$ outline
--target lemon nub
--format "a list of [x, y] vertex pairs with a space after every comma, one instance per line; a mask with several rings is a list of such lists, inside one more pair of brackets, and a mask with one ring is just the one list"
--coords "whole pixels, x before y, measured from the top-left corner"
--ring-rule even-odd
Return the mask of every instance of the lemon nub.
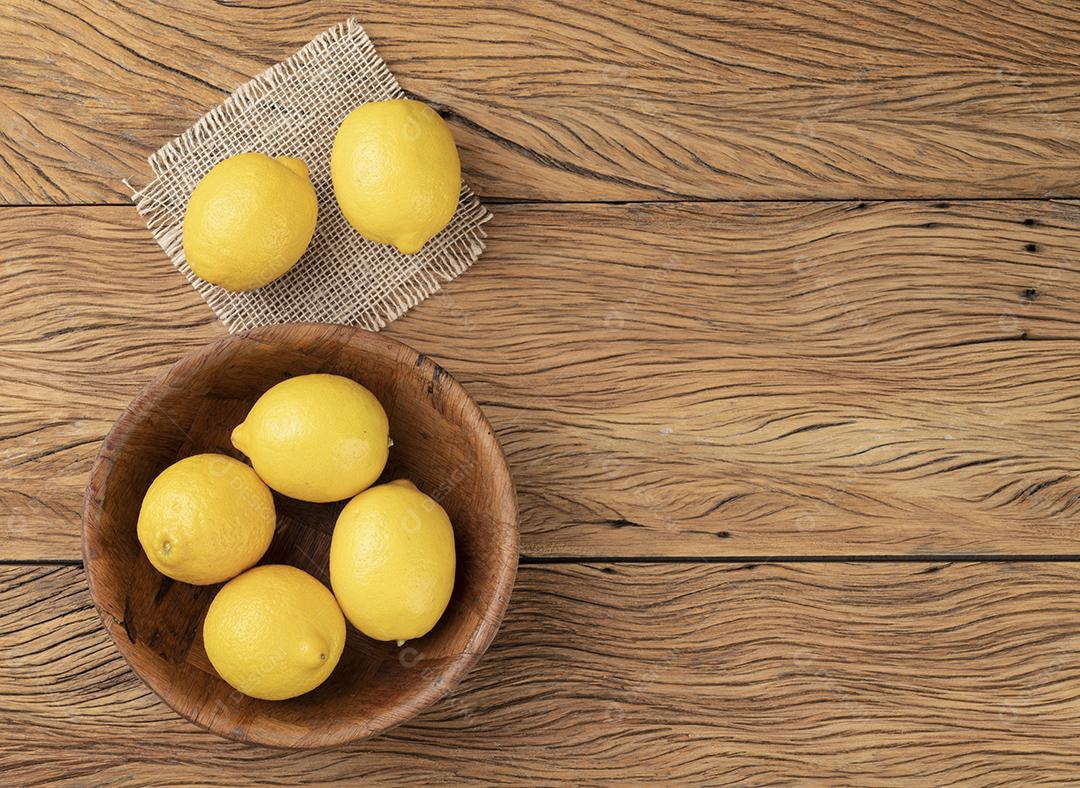
[[281, 156], [276, 158], [277, 161], [288, 169], [306, 180], [309, 178], [309, 172], [306, 164], [303, 160], [293, 157]]

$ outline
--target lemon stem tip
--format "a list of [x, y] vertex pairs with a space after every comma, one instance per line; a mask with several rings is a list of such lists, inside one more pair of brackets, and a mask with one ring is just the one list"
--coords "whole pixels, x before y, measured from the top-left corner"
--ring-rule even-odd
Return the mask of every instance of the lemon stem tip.
[[306, 179], [309, 179], [309, 172], [306, 163], [302, 160], [298, 158], [285, 156], [282, 156], [275, 159], [281, 164], [294, 173]]

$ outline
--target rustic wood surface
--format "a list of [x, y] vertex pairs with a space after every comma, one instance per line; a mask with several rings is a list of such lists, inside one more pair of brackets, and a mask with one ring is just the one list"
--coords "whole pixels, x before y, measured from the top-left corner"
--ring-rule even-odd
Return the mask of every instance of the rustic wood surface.
[[[485, 409], [504, 445], [519, 492], [523, 552], [536, 556], [758, 556], [1075, 553], [1080, 545], [1080, 401], [1071, 395], [1079, 381], [1080, 203], [1007, 201], [995, 203], [801, 203], [598, 206], [501, 206], [491, 224], [489, 250], [469, 274], [389, 328], [388, 334], [428, 353], [454, 374]], [[101, 439], [123, 406], [164, 366], [224, 332], [185, 281], [166, 263], [131, 208], [5, 208], [0, 215], [0, 244], [7, 262], [0, 288], [1, 413], [0, 498], [9, 514], [0, 523], [0, 558], [78, 558], [78, 514], [89, 468]]]
[[[204, 785], [373, 783], [582, 784], [1075, 784], [1080, 777], [1080, 590], [1080, 69], [1080, 5], [996, 0], [716, 3], [635, 0], [444, 3], [10, 0], [0, 15], [0, 713], [10, 734], [0, 750], [0, 779], [6, 784]], [[440, 108], [460, 144], [465, 175], [494, 212], [487, 251], [475, 268], [386, 330], [450, 369], [492, 420], [517, 484], [524, 566], [496, 643], [456, 692], [415, 721], [361, 746], [295, 753], [224, 741], [169, 711], [127, 667], [93, 610], [80, 561], [78, 512], [93, 458], [108, 429], [137, 390], [179, 358], [226, 333], [141, 227], [120, 179], [145, 180], [145, 157], [246, 81], [333, 24], [355, 14], [406, 90]]]
[[121, 179], [146, 170], [145, 156], [179, 133], [240, 84], [298, 48], [315, 33], [355, 14], [405, 88], [445, 109], [461, 147], [466, 176], [482, 196], [556, 200], [711, 198], [1075, 196], [1080, 190], [1080, 149], [1077, 145], [1080, 15], [1075, 3], [912, 0], [891, 2], [667, 3], [633, 0], [454, 3], [352, 1], [221, 4], [204, 0], [8, 0], [0, 26], [0, 51], [5, 60], [0, 127], [0, 198], [10, 203], [125, 201]]
[[659, 565], [524, 566], [502, 632], [488, 654], [450, 697], [418, 719], [369, 743], [319, 752], [290, 752], [227, 742], [195, 728], [165, 707], [128, 669], [101, 628], [78, 567], [8, 567], [0, 584], [0, 720], [16, 735], [0, 751], [0, 765], [10, 782], [38, 784], [59, 776], [78, 784], [140, 785], [455, 782], [474, 780], [483, 784], [638, 782], [776, 785], [798, 778], [834, 784], [999, 784], [1020, 774], [1063, 783], [1074, 782], [1080, 750], [1080, 670], [1074, 657], [1080, 645], [1080, 569], [1070, 564], [932, 564]]

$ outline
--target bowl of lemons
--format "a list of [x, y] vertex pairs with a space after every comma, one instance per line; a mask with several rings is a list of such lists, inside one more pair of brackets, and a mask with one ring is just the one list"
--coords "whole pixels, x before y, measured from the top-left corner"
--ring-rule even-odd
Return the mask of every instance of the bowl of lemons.
[[294, 324], [262, 328], [221, 340], [181, 360], [139, 394], [107, 435], [91, 473], [83, 511], [84, 558], [90, 589], [105, 627], [135, 672], [172, 708], [200, 726], [229, 738], [282, 747], [325, 747], [369, 737], [407, 720], [446, 694], [486, 650], [502, 621], [517, 568], [517, 506], [507, 463], [490, 425], [466, 391], [429, 358], [382, 335], [342, 326]]

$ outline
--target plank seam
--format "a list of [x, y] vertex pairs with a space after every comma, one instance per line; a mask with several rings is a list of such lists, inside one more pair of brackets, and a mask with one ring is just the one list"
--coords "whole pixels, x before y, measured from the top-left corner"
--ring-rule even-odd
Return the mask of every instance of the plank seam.
[[[519, 563], [523, 566], [578, 564], [795, 564], [867, 563], [928, 564], [953, 563], [1080, 563], [1080, 554], [1011, 554], [1005, 555], [983, 554], [938, 554], [920, 555], [864, 554], [860, 555], [756, 556], [748, 555], [736, 556], [520, 556]], [[0, 559], [0, 566], [62, 566], [83, 567], [82, 559]]]
[[[692, 198], [625, 200], [556, 200], [479, 196], [483, 204], [494, 205], [586, 206], [599, 205], [617, 206], [630, 205], [759, 204], [839, 203], [892, 204], [950, 203], [955, 204], [973, 204], [989, 202], [1044, 203], [1080, 201], [1080, 195], [1056, 195], [1036, 197], [986, 195], [977, 197], [930, 196], [924, 197], [808, 197], [761, 199], [755, 198]], [[8, 208], [61, 209], [66, 208], [100, 208], [131, 207], [131, 202], [118, 201], [114, 202], [17, 203], [0, 203], [0, 210]]]

